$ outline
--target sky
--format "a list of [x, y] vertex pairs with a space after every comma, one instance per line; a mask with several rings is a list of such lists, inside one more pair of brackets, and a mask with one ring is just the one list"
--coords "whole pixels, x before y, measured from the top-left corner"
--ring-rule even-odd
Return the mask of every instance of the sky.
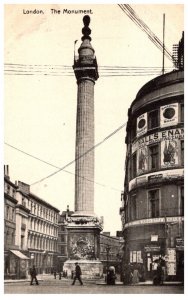
[[[80, 46], [83, 14], [52, 14], [51, 9], [58, 9], [62, 12], [64, 8], [71, 9], [92, 9], [90, 26], [92, 39], [91, 43], [94, 48], [99, 68], [99, 78], [95, 85], [95, 144], [100, 142], [127, 121], [127, 111], [140, 88], [147, 82], [161, 73], [162, 65], [162, 53], [150, 40], [145, 33], [132, 22], [116, 3], [112, 4], [99, 5], [86, 3], [82, 5], [74, 4], [16, 4], [6, 5], [4, 15], [4, 60], [6, 72], [4, 79], [4, 141], [12, 146], [51, 164], [60, 168], [74, 160], [75, 154], [75, 142], [77, 86], [73, 71], [69, 68], [73, 65], [74, 49], [74, 41], [77, 40], [76, 49]], [[125, 173], [124, 169], [126, 152], [125, 137], [125, 126], [110, 138], [95, 149], [95, 214], [104, 217], [104, 231], [110, 231], [113, 236], [117, 230], [121, 230], [121, 222], [119, 211], [121, 204], [121, 191], [123, 191]], [[23, 153], [5, 144], [4, 149], [4, 164], [9, 165], [9, 173], [11, 181], [19, 180], [31, 185], [31, 192], [63, 211], [69, 205], [70, 209], [74, 211], [74, 177], [75, 167], [74, 163], [60, 172], [36, 184], [32, 184], [56, 171], [56, 168]], [[162, 41], [163, 35], [163, 14], [165, 14], [165, 42], [166, 48], [172, 51], [172, 45], [178, 43], [182, 35], [184, 10], [182, 4], [130, 4], [137, 14]], [[112, 72], [104, 76], [104, 67], [132, 67], [128, 76], [111, 76]], [[138, 73], [139, 76], [133, 76], [133, 67], [159, 67], [159, 72], [150, 76]], [[43, 9], [44, 14], [37, 15], [31, 14], [23, 14], [23, 9], [28, 10], [36, 9]], [[165, 69], [169, 70], [173, 68], [171, 61], [165, 58]], [[34, 75], [26, 75], [31, 68], [35, 69]], [[52, 66], [57, 71], [56, 76], [51, 76]], [[25, 71], [20, 76], [20, 70]]]

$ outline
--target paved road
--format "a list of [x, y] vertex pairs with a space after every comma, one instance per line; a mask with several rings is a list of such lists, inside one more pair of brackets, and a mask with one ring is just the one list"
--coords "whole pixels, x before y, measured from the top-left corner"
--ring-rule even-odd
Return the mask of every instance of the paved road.
[[34, 285], [30, 286], [28, 282], [19, 283], [10, 283], [4, 285], [4, 293], [7, 294], [39, 294], [37, 293], [44, 294], [184, 294], [183, 286], [117, 286], [96, 285], [94, 282], [85, 282], [83, 286], [80, 286], [78, 282], [73, 287], [70, 280], [47, 280], [45, 281], [41, 281], [39, 286]]

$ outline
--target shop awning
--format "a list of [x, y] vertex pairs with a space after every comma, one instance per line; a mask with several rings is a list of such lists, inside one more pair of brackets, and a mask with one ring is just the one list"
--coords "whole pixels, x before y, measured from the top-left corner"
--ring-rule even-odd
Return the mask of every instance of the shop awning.
[[21, 259], [29, 260], [30, 258], [24, 255], [24, 254], [17, 250], [10, 250], [12, 253]]

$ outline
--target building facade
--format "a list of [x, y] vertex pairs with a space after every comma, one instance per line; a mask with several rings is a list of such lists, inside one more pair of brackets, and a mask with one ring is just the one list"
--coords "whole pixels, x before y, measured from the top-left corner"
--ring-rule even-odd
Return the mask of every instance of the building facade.
[[123, 253], [124, 245], [124, 241], [122, 237], [115, 236], [111, 236], [110, 233], [111, 232], [102, 232], [100, 235], [100, 260], [103, 264], [103, 271], [105, 274], [107, 270], [110, 266], [114, 266], [116, 271], [116, 273], [121, 273], [121, 268]]
[[35, 264], [38, 274], [45, 273], [50, 273], [56, 264], [57, 256], [58, 224], [59, 210], [42, 199], [30, 192], [30, 186], [27, 184], [20, 181], [16, 182], [15, 184], [11, 182], [8, 173], [8, 166], [5, 166], [4, 187], [4, 266], [4, 273], [5, 279], [19, 279], [28, 277], [30, 267]]
[[58, 271], [62, 271], [63, 269], [64, 262], [69, 258], [68, 249], [68, 233], [67, 224], [67, 220], [74, 212], [69, 210], [69, 206], [67, 206], [67, 210], [62, 212], [59, 216], [58, 227], [58, 252], [56, 270]]
[[26, 224], [28, 234], [27, 239], [27, 245], [28, 255], [31, 259], [30, 261], [30, 265], [35, 265], [37, 270], [38, 274], [45, 273], [50, 273], [53, 269], [57, 259], [57, 251], [58, 229], [58, 222], [59, 210], [47, 202], [30, 192], [30, 186], [24, 183], [19, 181], [18, 184], [20, 193], [22, 194], [22, 205], [29, 209], [29, 212]]
[[16, 199], [16, 192], [18, 187], [13, 183], [10, 181], [9, 172], [9, 168], [8, 166], [4, 166], [4, 275], [5, 279], [11, 278], [15, 278], [16, 276], [16, 268], [17, 260], [16, 258], [11, 251], [13, 250], [13, 251], [18, 249], [15, 242], [16, 232], [16, 206], [18, 202]]
[[144, 270], [146, 278], [152, 278], [155, 267], [155, 263], [160, 256], [164, 256], [166, 261], [166, 279], [183, 280], [184, 256], [184, 75], [183, 71], [177, 70], [158, 77], [150, 81], [141, 88], [131, 106], [128, 112], [128, 118], [126, 140], [127, 151], [124, 190], [122, 197], [122, 206], [120, 210], [121, 217], [125, 242], [125, 261], [134, 265], [136, 263], [141, 264]]

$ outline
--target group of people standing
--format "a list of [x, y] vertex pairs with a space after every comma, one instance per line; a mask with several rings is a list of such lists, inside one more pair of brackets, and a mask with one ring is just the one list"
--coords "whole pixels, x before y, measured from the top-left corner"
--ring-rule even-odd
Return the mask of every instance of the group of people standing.
[[[129, 263], [130, 264], [125, 265], [125, 267], [123, 277], [124, 284], [137, 284], [141, 281], [142, 282], [144, 282], [146, 278], [146, 271], [144, 265], [145, 264], [138, 264], [136, 263], [133, 265]], [[159, 259], [155, 261], [156, 268], [155, 269], [151, 269], [153, 281], [153, 284], [156, 285], [163, 284], [165, 277], [165, 272], [166, 268], [165, 265], [165, 261], [164, 259], [160, 257]]]
[[128, 285], [129, 284], [134, 284], [132, 285], [139, 283], [141, 281], [145, 281], [145, 268], [143, 264], [138, 264], [132, 265], [129, 263], [130, 264], [126, 264], [125, 267], [123, 276], [123, 280], [124, 284]]

